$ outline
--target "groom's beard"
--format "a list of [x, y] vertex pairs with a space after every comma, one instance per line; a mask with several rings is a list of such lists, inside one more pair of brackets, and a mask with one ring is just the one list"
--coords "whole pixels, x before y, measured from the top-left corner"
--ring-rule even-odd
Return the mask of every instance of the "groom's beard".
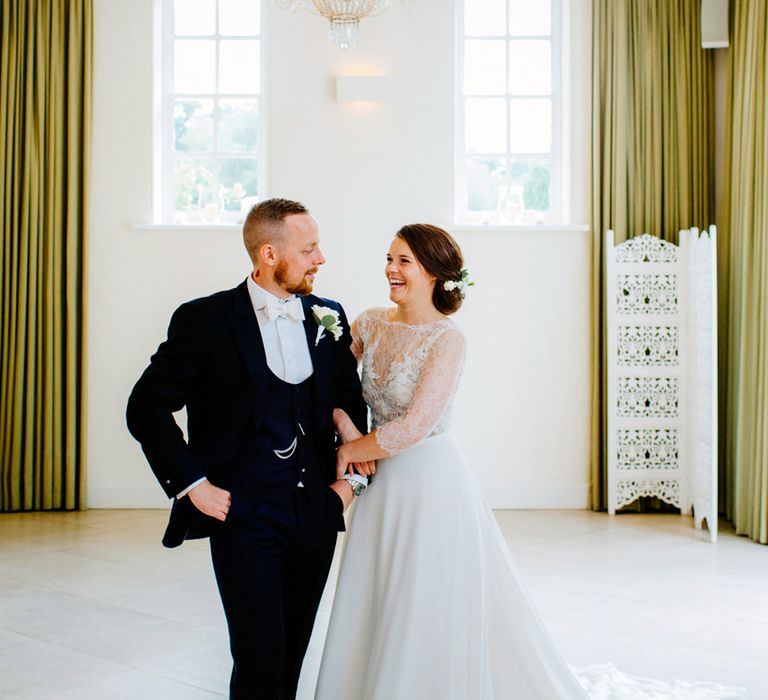
[[275, 270], [274, 278], [280, 287], [290, 294], [304, 295], [311, 294], [313, 287], [313, 281], [307, 278], [306, 274], [316, 274], [317, 268], [306, 270], [302, 277], [300, 282], [296, 283], [289, 282], [288, 277], [288, 265], [283, 259], [277, 263]]

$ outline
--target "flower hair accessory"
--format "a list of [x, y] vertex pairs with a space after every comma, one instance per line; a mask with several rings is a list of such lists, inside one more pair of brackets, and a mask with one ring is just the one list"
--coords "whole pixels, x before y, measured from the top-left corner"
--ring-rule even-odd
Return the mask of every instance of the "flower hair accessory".
[[469, 286], [474, 286], [476, 282], [469, 280], [469, 273], [467, 269], [462, 269], [458, 278], [454, 280], [448, 280], [443, 283], [443, 286], [446, 291], [458, 290], [463, 300], [465, 298], [466, 290]]

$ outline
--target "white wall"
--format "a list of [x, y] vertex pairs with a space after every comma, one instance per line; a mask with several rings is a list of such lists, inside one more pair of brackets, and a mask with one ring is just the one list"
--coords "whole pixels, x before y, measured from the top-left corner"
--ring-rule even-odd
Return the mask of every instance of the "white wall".
[[[339, 299], [353, 316], [369, 306], [388, 302], [381, 264], [393, 232], [405, 222], [428, 221], [453, 229], [454, 7], [448, 0], [418, 0], [409, 11], [398, 6], [363, 23], [361, 45], [343, 53], [328, 43], [323, 21], [311, 14], [287, 12], [267, 4], [268, 181], [270, 194], [300, 199], [318, 216], [327, 263], [316, 285], [317, 293]], [[167, 503], [124, 424], [124, 406], [131, 388], [164, 334], [171, 312], [181, 301], [238, 284], [250, 269], [237, 231], [135, 230], [131, 225], [151, 220], [152, 126], [152, 0], [96, 0], [93, 172], [90, 238], [89, 338], [89, 503], [91, 507], [162, 506]], [[465, 231], [456, 232], [476, 284], [457, 320], [469, 336], [469, 357], [456, 414], [457, 429], [490, 499], [495, 507], [586, 507], [587, 498], [589, 431], [589, 243], [586, 231]], [[574, 84], [571, 143], [574, 171], [572, 205], [574, 224], [585, 221], [588, 201], [589, 87], [588, 10], [574, 11], [576, 56], [569, 64]], [[391, 100], [379, 105], [339, 104], [333, 100], [333, 76], [363, 70], [390, 75]]]

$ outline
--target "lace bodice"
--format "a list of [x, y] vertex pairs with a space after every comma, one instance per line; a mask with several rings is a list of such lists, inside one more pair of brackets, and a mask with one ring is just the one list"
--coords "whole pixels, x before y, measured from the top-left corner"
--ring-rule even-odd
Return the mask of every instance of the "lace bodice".
[[465, 351], [465, 339], [453, 320], [445, 319], [422, 325], [411, 325], [389, 320], [386, 308], [374, 308], [366, 311], [352, 324], [353, 351], [362, 365], [362, 382], [364, 398], [371, 409], [376, 438], [380, 447], [392, 455], [407, 449], [427, 437], [449, 429], [454, 396], [463, 366]]

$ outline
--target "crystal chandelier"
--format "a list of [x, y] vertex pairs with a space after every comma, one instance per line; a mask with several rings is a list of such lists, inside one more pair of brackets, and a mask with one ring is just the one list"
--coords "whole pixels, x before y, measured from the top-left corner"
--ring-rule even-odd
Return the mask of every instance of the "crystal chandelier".
[[[359, 24], [363, 18], [374, 15], [395, 4], [395, 0], [276, 0], [278, 5], [285, 8], [295, 9], [300, 7], [313, 10], [330, 21], [329, 39], [342, 49], [346, 49], [359, 40]], [[415, 0], [397, 0], [402, 4], [407, 6], [412, 4]]]

